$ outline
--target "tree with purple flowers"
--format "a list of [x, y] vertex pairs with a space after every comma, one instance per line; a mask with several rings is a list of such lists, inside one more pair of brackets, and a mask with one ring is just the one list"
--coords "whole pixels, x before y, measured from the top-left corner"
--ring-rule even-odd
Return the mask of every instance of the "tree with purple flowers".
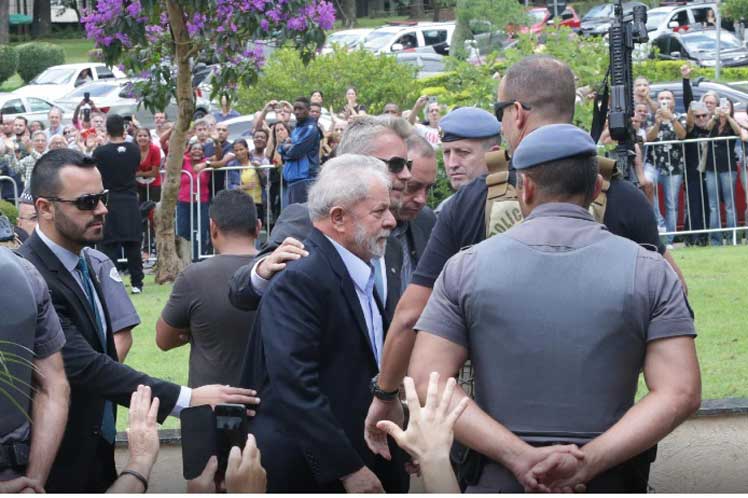
[[254, 41], [271, 39], [278, 44], [292, 43], [308, 62], [325, 40], [324, 30], [331, 28], [335, 19], [334, 8], [330, 2], [323, 0], [97, 0], [94, 7], [85, 12], [81, 20], [88, 36], [102, 50], [106, 63], [117, 65], [140, 78], [134, 85], [134, 90], [141, 98], [143, 107], [153, 112], [163, 110], [172, 98], [176, 98], [179, 111], [169, 142], [165, 180], [162, 184], [162, 199], [156, 215], [156, 230], [158, 258], [156, 281], [162, 283], [174, 280], [183, 267], [183, 262], [177, 255], [174, 221], [186, 137], [195, 109], [191, 75], [192, 68], [197, 61], [217, 64], [218, 69], [212, 76], [212, 98], [223, 96], [233, 99], [239, 84], [252, 85], [264, 60], [261, 48]]

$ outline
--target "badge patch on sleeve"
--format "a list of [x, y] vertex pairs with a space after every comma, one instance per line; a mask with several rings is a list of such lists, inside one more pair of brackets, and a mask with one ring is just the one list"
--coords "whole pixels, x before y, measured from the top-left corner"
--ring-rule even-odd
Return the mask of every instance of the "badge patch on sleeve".
[[117, 270], [116, 267], [112, 267], [109, 273], [109, 277], [114, 281], [119, 283], [123, 283], [122, 279]]

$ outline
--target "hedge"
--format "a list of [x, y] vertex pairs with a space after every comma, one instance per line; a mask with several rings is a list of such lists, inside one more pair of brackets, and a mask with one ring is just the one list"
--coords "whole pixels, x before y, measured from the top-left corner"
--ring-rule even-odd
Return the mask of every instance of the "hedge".
[[65, 60], [65, 56], [63, 48], [54, 44], [39, 42], [33, 42], [20, 45], [17, 47], [18, 55], [18, 72], [23, 81], [27, 83], [43, 71], [52, 66], [64, 64]]
[[11, 224], [15, 225], [17, 221], [18, 211], [14, 204], [4, 200], [0, 199], [0, 214], [7, 216]]
[[9, 45], [0, 45], [0, 85], [16, 73], [18, 62], [18, 54], [16, 49]]

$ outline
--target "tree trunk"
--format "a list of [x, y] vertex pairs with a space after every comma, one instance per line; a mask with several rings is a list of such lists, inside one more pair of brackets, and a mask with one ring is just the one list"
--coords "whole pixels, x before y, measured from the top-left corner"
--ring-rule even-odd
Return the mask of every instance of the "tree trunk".
[[433, 0], [433, 21], [435, 22], [439, 22], [441, 2], [441, 0]]
[[51, 6], [49, 0], [34, 0], [33, 7], [33, 17], [31, 31], [33, 37], [37, 37], [48, 36], [51, 31]]
[[341, 4], [341, 8], [344, 19], [344, 27], [349, 28], [353, 28], [356, 24], [356, 0], [342, 0]]
[[191, 81], [191, 70], [189, 61], [192, 48], [184, 19], [184, 11], [178, 0], [167, 0], [166, 5], [175, 47], [175, 61], [177, 66], [176, 98], [178, 110], [176, 121], [169, 142], [169, 148], [166, 161], [166, 176], [162, 186], [162, 195], [156, 218], [156, 233], [158, 260], [155, 282], [160, 284], [174, 281], [185, 265], [184, 261], [178, 256], [174, 223], [177, 200], [181, 176], [182, 162], [186, 144], [186, 133], [189, 128], [194, 109], [194, 99]]
[[423, 0], [413, 0], [410, 6], [410, 17], [414, 19], [421, 19], [424, 15], [424, 4]]
[[0, 0], [0, 44], [5, 44], [9, 43], [9, 8], [10, 6], [9, 1], [4, 1]]

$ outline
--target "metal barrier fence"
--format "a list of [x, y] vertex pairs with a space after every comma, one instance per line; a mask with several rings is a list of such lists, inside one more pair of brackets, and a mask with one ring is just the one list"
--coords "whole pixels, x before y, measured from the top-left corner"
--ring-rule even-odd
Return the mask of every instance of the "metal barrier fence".
[[731, 235], [731, 244], [738, 244], [738, 233], [746, 230], [746, 206], [748, 202], [748, 178], [746, 174], [746, 144], [735, 136], [648, 142], [644, 144], [645, 175], [655, 184], [654, 209], [662, 235], [670, 245], [677, 236], [690, 243], [705, 243], [704, 237], [709, 236], [713, 245], [721, 244], [723, 235]]
[[[17, 209], [19, 202], [19, 193], [17, 183], [12, 177], [8, 176], [0, 176], [0, 183], [4, 182], [9, 182], [12, 184], [14, 195], [14, 200], [15, 206]], [[0, 189], [1, 191], [1, 186]]]

